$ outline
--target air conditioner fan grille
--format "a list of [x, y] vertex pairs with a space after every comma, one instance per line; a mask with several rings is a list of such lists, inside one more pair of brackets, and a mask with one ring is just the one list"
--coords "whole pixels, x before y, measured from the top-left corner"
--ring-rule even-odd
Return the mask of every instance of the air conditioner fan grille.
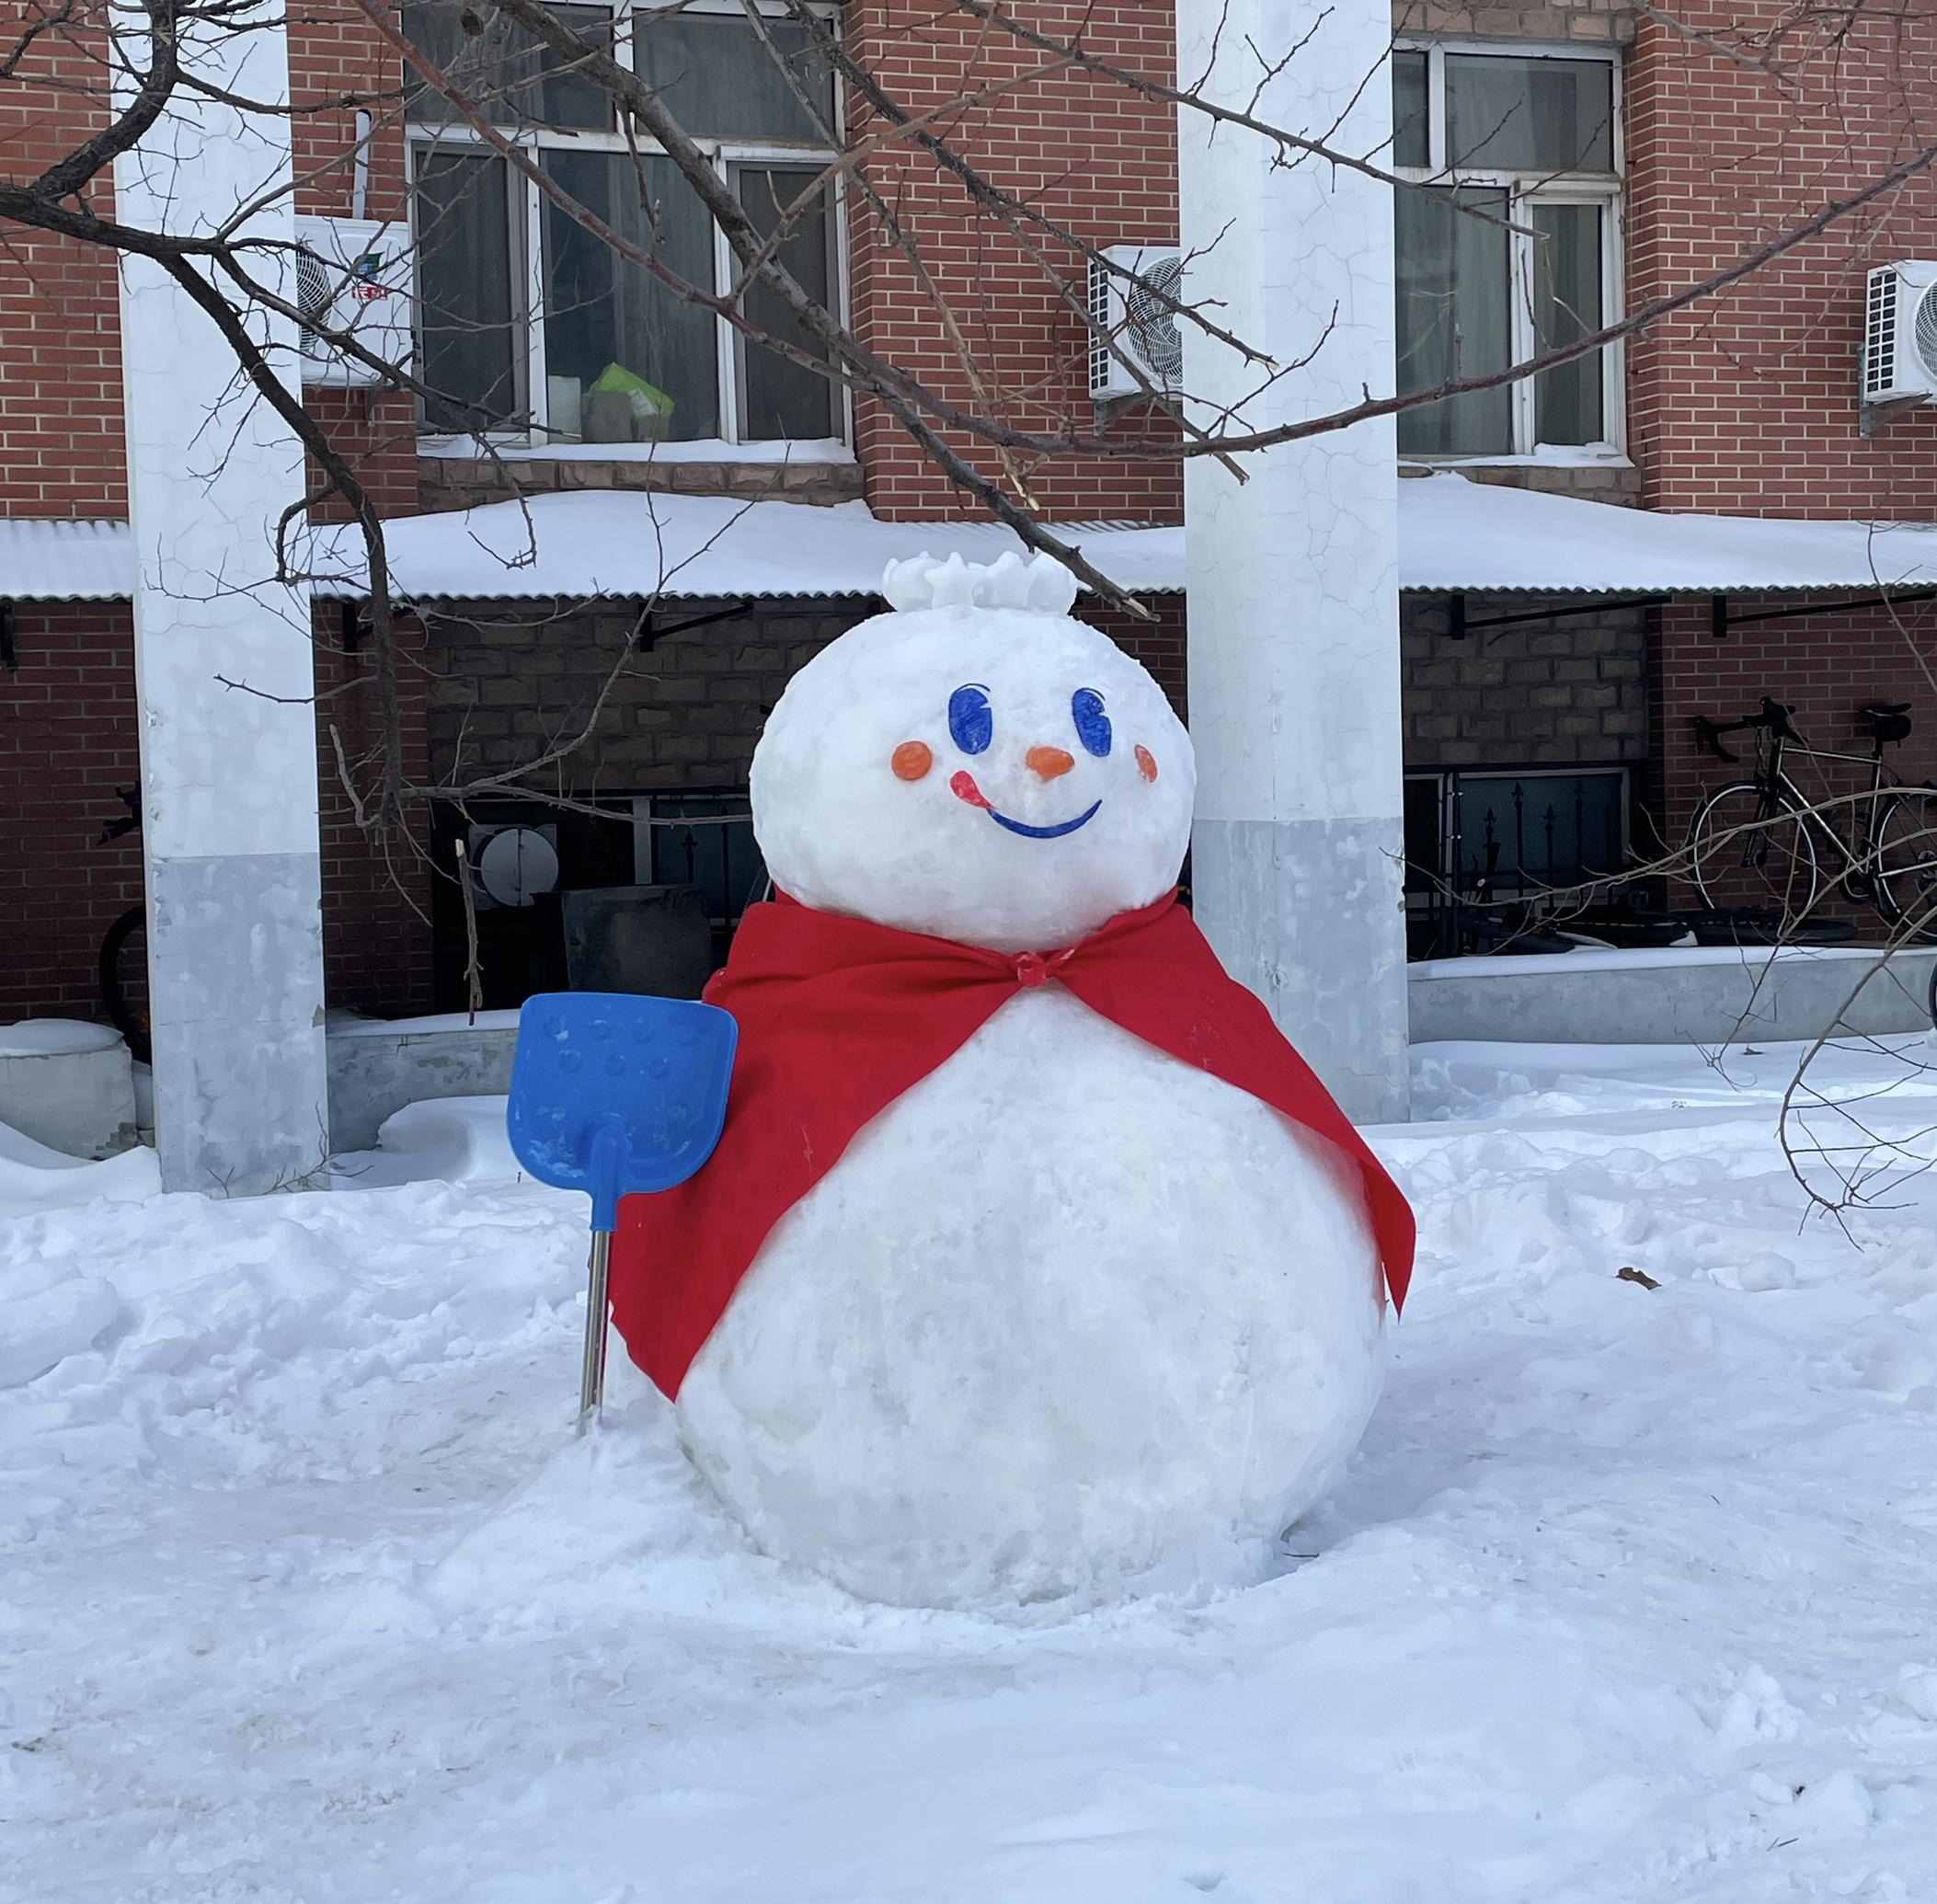
[[1922, 291], [1917, 304], [1913, 328], [1912, 347], [1917, 359], [1927, 374], [1937, 380], [1937, 284]]
[[1175, 384], [1183, 372], [1183, 340], [1179, 318], [1170, 305], [1176, 300], [1184, 271], [1181, 257], [1154, 262], [1129, 286], [1125, 302], [1126, 325], [1129, 344], [1163, 385]]

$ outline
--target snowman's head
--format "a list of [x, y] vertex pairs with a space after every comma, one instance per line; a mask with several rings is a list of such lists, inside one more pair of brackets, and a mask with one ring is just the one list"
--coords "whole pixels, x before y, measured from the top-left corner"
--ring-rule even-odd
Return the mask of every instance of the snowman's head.
[[865, 622], [831, 643], [794, 677], [766, 724], [750, 774], [754, 829], [776, 887], [816, 908], [1003, 951], [1047, 949], [1074, 943], [1117, 913], [1150, 903], [1175, 884], [1188, 843], [1196, 771], [1189, 738], [1152, 676], [1101, 633], [1068, 617], [1075, 580], [1052, 558], [1007, 556], [988, 568], [922, 558], [890, 565], [882, 591], [895, 612]]

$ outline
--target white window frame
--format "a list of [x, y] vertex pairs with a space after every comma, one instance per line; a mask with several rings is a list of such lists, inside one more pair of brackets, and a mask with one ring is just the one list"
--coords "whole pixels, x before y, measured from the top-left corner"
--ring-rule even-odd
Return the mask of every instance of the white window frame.
[[[513, 286], [511, 324], [524, 337], [522, 408], [531, 424], [474, 432], [441, 432], [420, 428], [418, 441], [429, 448], [484, 441], [503, 447], [542, 447], [551, 442], [544, 333], [544, 194], [536, 181], [509, 169], [507, 204], [511, 258], [524, 258], [524, 269]], [[831, 166], [840, 156], [836, 148], [815, 142], [695, 138], [724, 183], [736, 164]], [[528, 151], [562, 150], [664, 156], [663, 145], [641, 133], [632, 140], [620, 131], [572, 130], [509, 126], [501, 129], [508, 141]], [[743, 339], [726, 317], [716, 317], [718, 437], [729, 444], [741, 444]], [[409, 122], [411, 233], [416, 240], [416, 167], [421, 154], [463, 147], [488, 154], [495, 149], [469, 123]], [[849, 310], [847, 198], [844, 174], [834, 180], [829, 205], [830, 286], [837, 315]], [[632, 67], [633, 14], [654, 0], [568, 0], [571, 5], [594, 6], [613, 16], [613, 55], [622, 65]], [[725, 296], [738, 278], [739, 263], [717, 224], [714, 226], [714, 291]], [[853, 443], [853, 392], [838, 381], [833, 384], [835, 441]], [[740, 0], [688, 0], [684, 12], [745, 17]], [[834, 75], [833, 129], [837, 134], [845, 121], [844, 85], [838, 70]], [[841, 22], [834, 0], [813, 8], [838, 35]], [[779, 0], [760, 0], [761, 14], [782, 21], [790, 17]]]
[[[1511, 224], [1525, 225], [1523, 212], [1539, 204], [1587, 204], [1601, 209], [1601, 328], [1624, 315], [1623, 291], [1625, 164], [1622, 62], [1618, 50], [1576, 45], [1402, 36], [1394, 40], [1393, 52], [1423, 52], [1427, 56], [1427, 107], [1428, 146], [1426, 167], [1393, 166], [1395, 177], [1424, 184], [1506, 189]], [[1607, 65], [1610, 70], [1610, 172], [1541, 173], [1448, 165], [1445, 59], [1448, 54], [1517, 59], [1547, 59]], [[1528, 375], [1510, 384], [1511, 448], [1469, 454], [1403, 452], [1406, 462], [1475, 465], [1534, 461], [1578, 462], [1576, 446], [1551, 446], [1551, 457], [1536, 452], [1535, 379]], [[1534, 239], [1520, 230], [1508, 232], [1510, 353], [1515, 365], [1533, 358]], [[1627, 435], [1623, 340], [1616, 339], [1601, 350], [1603, 439], [1612, 449], [1606, 461], [1624, 463]]]

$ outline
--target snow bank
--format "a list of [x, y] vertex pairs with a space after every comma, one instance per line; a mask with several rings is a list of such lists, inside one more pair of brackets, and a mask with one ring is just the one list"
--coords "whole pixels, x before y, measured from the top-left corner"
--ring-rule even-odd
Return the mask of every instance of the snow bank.
[[1691, 944], [1644, 948], [1620, 948], [1581, 945], [1564, 952], [1527, 957], [1508, 954], [1483, 955], [1415, 961], [1407, 967], [1409, 980], [1416, 981], [1496, 977], [1523, 980], [1551, 967], [1564, 967], [1568, 973], [1632, 971], [1722, 965], [1763, 969], [1772, 964], [1880, 963], [1892, 955], [1892, 948], [1883, 944], [1823, 946], [1700, 946]]
[[[192, 1194], [41, 1210], [0, 1222], [0, 1261], [10, 1300], [0, 1307], [0, 1421], [34, 1429], [16, 1439], [0, 1428], [12, 1480], [49, 1478], [76, 1458], [103, 1475], [155, 1459], [184, 1478], [221, 1485], [244, 1474], [311, 1471], [330, 1435], [322, 1423], [371, 1392], [384, 1391], [392, 1410], [416, 1412], [407, 1389], [427, 1372], [554, 1333], [581, 1279], [584, 1234], [551, 1193], [510, 1190], [507, 1204], [482, 1209], [447, 1185], [420, 1185], [379, 1197], [351, 1193], [223, 1201]], [[368, 1446], [354, 1457], [340, 1448], [324, 1462], [367, 1466], [376, 1456]], [[174, 1447], [180, 1462], [158, 1453], [158, 1439]]]
[[86, 1160], [49, 1148], [8, 1125], [0, 1122], [0, 1215], [27, 1209], [86, 1204], [98, 1199], [138, 1200], [159, 1192], [159, 1173], [154, 1151], [140, 1146], [99, 1161]]
[[373, 1189], [433, 1179], [451, 1183], [516, 1179], [523, 1175], [506, 1136], [506, 1096], [480, 1095], [417, 1102], [393, 1114], [380, 1126], [377, 1150], [346, 1153], [332, 1161], [333, 1181], [338, 1188]]
[[330, 1013], [326, 1027], [329, 1037], [404, 1037], [455, 1031], [516, 1031], [521, 1016], [519, 1008], [499, 1008], [472, 1014], [458, 1012], [395, 1019], [372, 1018], [355, 1012]]
[[[1659, 1125], [1662, 1114], [1695, 1110], [1752, 1117], [1763, 1130], [1807, 1060], [1809, 1096], [1828, 1104], [1898, 1103], [1913, 1118], [1937, 1089], [1937, 1050], [1929, 1033], [1844, 1039], [1814, 1053], [1809, 1041], [1691, 1045], [1494, 1044], [1450, 1041], [1415, 1045], [1413, 1115], [1419, 1122], [1478, 1117], [1522, 1123], [1533, 1119], [1592, 1116], [1604, 1130], [1615, 1114], [1644, 1116]], [[1412, 1127], [1391, 1127], [1394, 1139], [1405, 1138]]]
[[[1266, 1904], [1296, 1897], [1337, 1904], [1913, 1904], [1937, 1895], [1937, 1192], [1922, 1178], [1841, 1226], [1811, 1221], [1771, 1137], [1775, 1064], [1726, 1107], [1698, 1053], [1591, 1074], [1581, 1059], [1462, 1050], [1452, 1119], [1380, 1134], [1421, 1213], [1423, 1258], [1382, 1405], [1340, 1491], [1295, 1533], [1278, 1577], [1248, 1593], [1080, 1618], [932, 1616], [865, 1607], [745, 1551], [676, 1451], [666, 1412], [622, 1362], [605, 1434], [573, 1441], [584, 1236], [583, 1201], [500, 1182], [222, 1203], [178, 1196], [0, 1221], [0, 1290], [69, 1290], [62, 1359], [0, 1390], [0, 1787], [7, 1894], [24, 1899], [407, 1898], [415, 1904]], [[1937, 1124], [1937, 1093], [1899, 1084], [1898, 1054], [1847, 1052], [1840, 1089], [1890, 1088], [1862, 1117], [1905, 1136]], [[1501, 1115], [1562, 1074], [1576, 1106], [1564, 1115]]]

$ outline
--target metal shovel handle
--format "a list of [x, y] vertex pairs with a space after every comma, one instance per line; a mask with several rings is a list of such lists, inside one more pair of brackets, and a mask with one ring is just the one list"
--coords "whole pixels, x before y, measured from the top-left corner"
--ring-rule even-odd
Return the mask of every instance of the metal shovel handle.
[[589, 1270], [588, 1309], [583, 1352], [580, 1404], [576, 1430], [581, 1437], [600, 1413], [602, 1405], [608, 1326], [608, 1299], [611, 1232], [596, 1231], [592, 1234]]

